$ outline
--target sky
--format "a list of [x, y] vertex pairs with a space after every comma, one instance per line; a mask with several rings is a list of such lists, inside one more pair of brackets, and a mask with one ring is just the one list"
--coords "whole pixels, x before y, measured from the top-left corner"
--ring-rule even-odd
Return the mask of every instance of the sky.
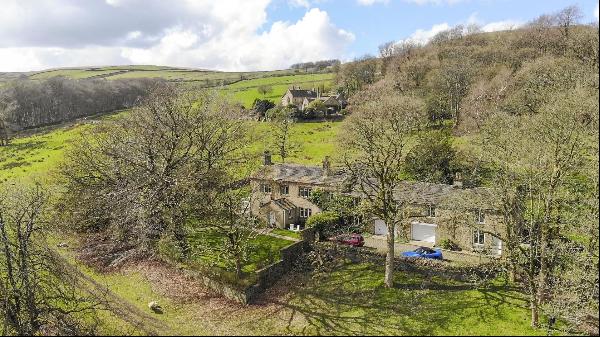
[[229, 71], [247, 71], [284, 69], [295, 63], [329, 59], [348, 61], [367, 54], [376, 55], [380, 44], [389, 41], [412, 40], [423, 44], [438, 32], [459, 24], [477, 23], [486, 31], [513, 29], [542, 14], [552, 13], [572, 4], [579, 5], [584, 16], [582, 23], [598, 22], [598, 0], [217, 0], [0, 0], [0, 72], [31, 71], [61, 67], [146, 64], [196, 68]]

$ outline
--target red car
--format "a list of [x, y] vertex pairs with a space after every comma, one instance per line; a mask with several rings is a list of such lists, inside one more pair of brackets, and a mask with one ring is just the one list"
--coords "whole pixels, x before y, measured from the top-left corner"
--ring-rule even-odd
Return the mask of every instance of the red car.
[[360, 247], [364, 246], [364, 239], [362, 235], [358, 234], [342, 234], [344, 235], [340, 235], [330, 238], [329, 241], [331, 241], [346, 245], [349, 245], [355, 247]]

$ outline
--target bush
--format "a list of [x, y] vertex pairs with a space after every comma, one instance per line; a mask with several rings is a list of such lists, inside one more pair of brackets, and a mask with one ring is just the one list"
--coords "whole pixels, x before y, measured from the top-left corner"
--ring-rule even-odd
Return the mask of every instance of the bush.
[[445, 249], [453, 251], [458, 251], [462, 250], [457, 243], [449, 239], [445, 239], [440, 242], [439, 247]]
[[183, 260], [184, 256], [183, 250], [181, 248], [177, 243], [172, 236], [168, 235], [162, 237], [158, 242], [158, 252], [160, 256], [166, 259], [171, 262], [180, 262]]
[[309, 217], [305, 225], [309, 228], [315, 228], [317, 237], [322, 237], [323, 232], [327, 229], [337, 226], [340, 220], [339, 216], [336, 212], [326, 211], [314, 215]]

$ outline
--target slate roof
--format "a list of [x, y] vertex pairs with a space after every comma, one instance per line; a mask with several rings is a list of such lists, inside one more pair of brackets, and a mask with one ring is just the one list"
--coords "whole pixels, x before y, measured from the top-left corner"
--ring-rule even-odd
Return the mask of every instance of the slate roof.
[[271, 202], [280, 208], [284, 210], [292, 210], [298, 207], [295, 204], [289, 200], [285, 198], [280, 198], [282, 199], [272, 200]]
[[313, 97], [317, 97], [317, 93], [315, 91], [311, 90], [291, 89], [289, 89], [289, 91], [292, 95], [294, 97], [308, 97], [312, 98]]
[[[404, 201], [410, 204], [423, 205], [437, 205], [447, 208], [465, 208], [499, 209], [499, 196], [490, 188], [483, 187], [473, 188], [457, 188], [451, 185], [411, 181], [403, 181], [393, 194], [398, 201]], [[324, 186], [343, 189], [349, 182], [348, 177], [343, 171], [333, 169], [329, 175], [325, 176], [322, 167], [293, 164], [272, 164], [274, 165], [263, 166], [251, 177], [254, 179]], [[360, 198], [361, 193], [355, 185], [348, 194]]]
[[457, 190], [456, 188], [451, 185], [443, 184], [438, 184], [423, 182], [403, 181], [394, 193], [396, 200], [407, 202], [411, 204], [432, 205], [440, 204], [444, 199]]
[[255, 179], [309, 184], [331, 186], [336, 186], [343, 182], [345, 175], [341, 171], [333, 169], [331, 173], [326, 176], [322, 167], [320, 166], [310, 166], [294, 164], [274, 164], [272, 165], [263, 166], [251, 177]]

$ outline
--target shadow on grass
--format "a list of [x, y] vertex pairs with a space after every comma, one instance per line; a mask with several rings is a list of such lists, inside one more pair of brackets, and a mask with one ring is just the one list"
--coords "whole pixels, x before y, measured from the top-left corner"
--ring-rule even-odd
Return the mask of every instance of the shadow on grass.
[[10, 152], [15, 153], [23, 151], [29, 151], [41, 149], [46, 145], [45, 141], [38, 140], [34, 141], [32, 140], [27, 142], [21, 143], [11, 143], [6, 147]]
[[[481, 289], [477, 289], [470, 285], [441, 279], [429, 279], [418, 275], [402, 272], [398, 272], [395, 278], [395, 287], [389, 290], [383, 286], [383, 267], [361, 263], [360, 265], [347, 265], [333, 272], [307, 281], [306, 286], [295, 286], [290, 300], [277, 302], [284, 308], [287, 322], [285, 332], [293, 334], [345, 335], [400, 335], [465, 334], [494, 334], [500, 332], [494, 329], [495, 322], [512, 324], [514, 310], [520, 310], [524, 308], [525, 303], [519, 293], [502, 285], [494, 285]], [[479, 332], [479, 323], [491, 326]]]

